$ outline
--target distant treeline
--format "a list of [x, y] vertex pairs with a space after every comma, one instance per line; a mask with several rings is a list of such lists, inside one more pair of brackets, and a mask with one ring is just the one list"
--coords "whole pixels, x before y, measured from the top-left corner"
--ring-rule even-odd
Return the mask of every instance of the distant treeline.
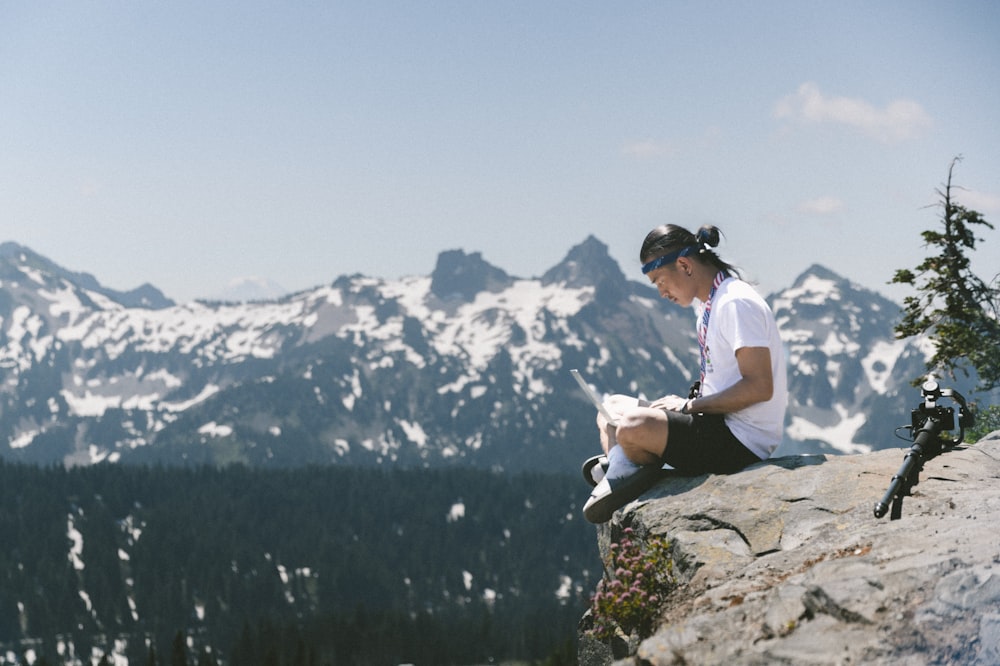
[[69, 469], [0, 463], [0, 650], [57, 664], [72, 652], [87, 662], [92, 654], [124, 653], [131, 664], [176, 663], [178, 647], [186, 644], [188, 663], [274, 664], [466, 664], [511, 659], [536, 660], [567, 653], [600, 571], [593, 528], [581, 520], [579, 506], [588, 491], [577, 475], [505, 475], [473, 470], [389, 470], [328, 467], [290, 469], [133, 467], [106, 465]]

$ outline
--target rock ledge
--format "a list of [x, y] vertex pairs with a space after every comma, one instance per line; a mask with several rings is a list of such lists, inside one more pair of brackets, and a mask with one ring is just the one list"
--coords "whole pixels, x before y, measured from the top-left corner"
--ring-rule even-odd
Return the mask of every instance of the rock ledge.
[[853, 456], [791, 456], [764, 462], [732, 476], [670, 477], [598, 528], [598, 544], [606, 560], [608, 545], [630, 526], [642, 539], [660, 535], [670, 539], [679, 584], [655, 634], [628, 647], [603, 645], [581, 634], [579, 663], [590, 666], [621, 660], [619, 664], [983, 664], [1000, 664], [1000, 435], [999, 431], [971, 446], [958, 447], [927, 462], [912, 495], [904, 500], [901, 520], [876, 519], [872, 513], [903, 461], [906, 447]]

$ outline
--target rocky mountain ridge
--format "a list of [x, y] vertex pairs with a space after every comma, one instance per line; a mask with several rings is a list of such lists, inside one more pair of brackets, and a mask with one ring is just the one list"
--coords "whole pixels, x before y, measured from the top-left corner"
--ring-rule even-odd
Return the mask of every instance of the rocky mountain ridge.
[[[539, 278], [517, 278], [487, 263], [478, 252], [443, 251], [432, 274], [391, 280], [355, 275], [269, 302], [174, 304], [148, 285], [126, 294], [104, 288], [91, 275], [67, 270], [21, 246], [5, 242], [0, 253], [0, 457], [38, 463], [89, 464], [101, 461], [266, 465], [339, 464], [426, 466], [465, 465], [503, 470], [572, 468], [594, 451], [593, 412], [567, 371], [578, 367], [600, 391], [654, 394], [686, 391], [695, 371], [697, 352], [692, 313], [659, 299], [651, 287], [628, 279], [600, 241], [590, 236]], [[905, 417], [915, 395], [908, 382], [922, 373], [927, 341], [893, 339], [899, 306], [815, 265], [790, 287], [770, 297], [787, 345], [791, 396], [786, 440], [778, 453], [862, 451], [893, 445], [890, 427], [881, 416]]]

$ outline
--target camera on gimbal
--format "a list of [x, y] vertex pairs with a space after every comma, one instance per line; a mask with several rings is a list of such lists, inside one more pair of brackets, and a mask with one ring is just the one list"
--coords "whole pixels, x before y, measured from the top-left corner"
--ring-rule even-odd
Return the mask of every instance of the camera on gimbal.
[[932, 379], [924, 383], [921, 388], [923, 402], [911, 411], [911, 423], [909, 427], [913, 439], [931, 421], [937, 434], [954, 430], [956, 426], [954, 407], [939, 405], [938, 401], [944, 397], [951, 398], [959, 407], [959, 417], [958, 422], [959, 436], [948, 443], [953, 446], [960, 444], [964, 439], [964, 431], [975, 424], [974, 414], [969, 410], [964, 397], [959, 393], [951, 389], [941, 389], [937, 381]]
[[919, 432], [927, 427], [929, 420], [936, 436], [955, 429], [955, 408], [937, 404], [941, 398], [951, 398], [958, 406], [958, 437], [946, 443], [952, 446], [958, 446], [965, 438], [965, 429], [970, 428], [976, 424], [976, 417], [969, 409], [962, 394], [952, 389], [943, 389], [935, 380], [931, 379], [923, 383], [920, 388], [920, 392], [924, 399], [920, 406], [915, 408], [910, 413], [910, 429], [912, 439], [916, 439]]
[[[909, 429], [913, 444], [904, 458], [904, 462], [898, 473], [892, 478], [889, 488], [881, 500], [874, 505], [875, 518], [881, 518], [892, 508], [891, 520], [900, 519], [903, 497], [909, 495], [913, 486], [917, 485], [924, 462], [933, 458], [945, 450], [955, 447], [963, 441], [965, 430], [975, 424], [974, 413], [970, 411], [963, 395], [951, 389], [941, 389], [936, 380], [929, 380], [921, 386], [923, 402], [911, 412], [911, 424], [897, 429], [897, 437], [899, 430]], [[954, 430], [956, 426], [955, 408], [938, 404], [940, 398], [950, 398], [958, 407], [958, 437], [950, 439], [943, 437], [942, 433]]]

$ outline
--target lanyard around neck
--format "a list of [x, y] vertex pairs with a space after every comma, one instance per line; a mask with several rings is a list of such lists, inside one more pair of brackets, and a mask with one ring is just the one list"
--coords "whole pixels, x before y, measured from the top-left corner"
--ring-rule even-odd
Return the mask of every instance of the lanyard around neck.
[[705, 303], [698, 327], [697, 331], [700, 350], [700, 386], [703, 387], [706, 373], [708, 351], [706, 345], [707, 331], [711, 313], [712, 301], [718, 288], [729, 276], [725, 271], [719, 271], [715, 277], [708, 298]]

